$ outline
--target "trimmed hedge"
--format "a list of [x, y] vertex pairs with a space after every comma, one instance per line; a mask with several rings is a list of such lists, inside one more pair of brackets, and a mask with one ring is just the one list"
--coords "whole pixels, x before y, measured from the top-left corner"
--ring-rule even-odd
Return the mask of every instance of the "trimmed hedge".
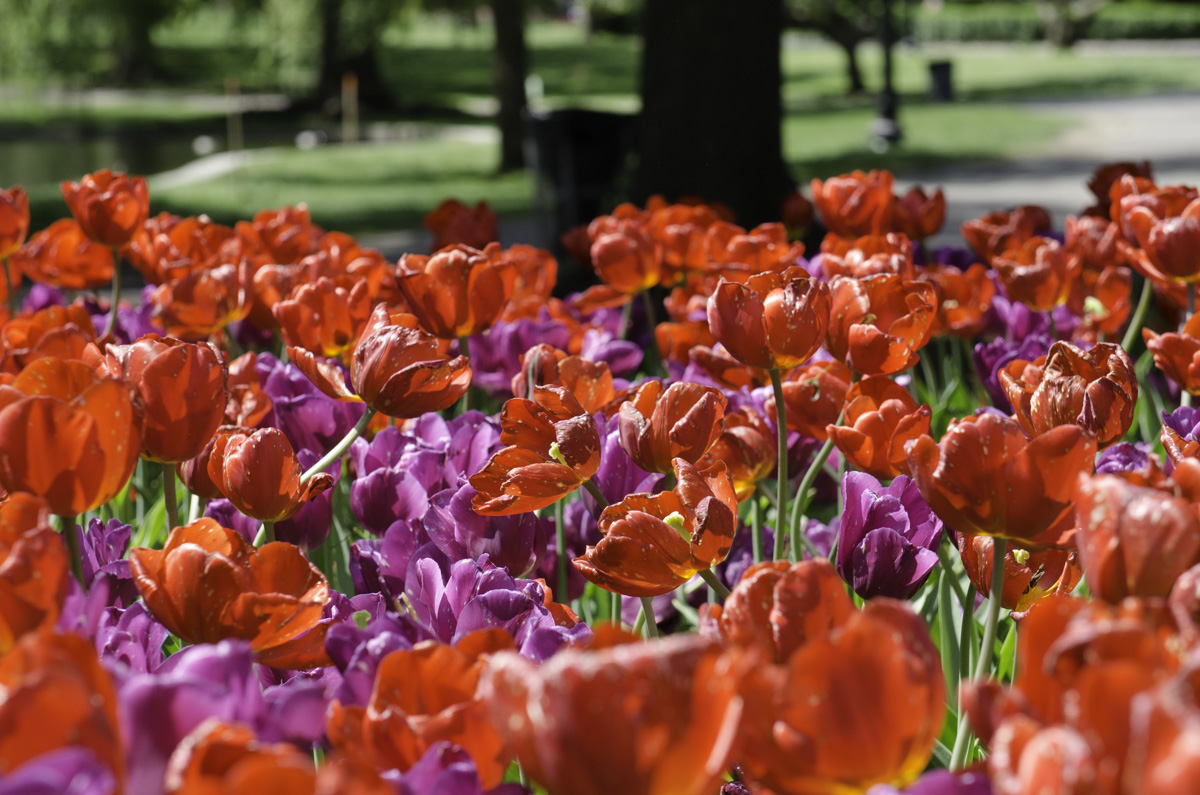
[[[914, 35], [921, 41], [1038, 41], [1044, 38], [1044, 27], [1032, 3], [993, 3], [946, 5], [934, 12], [918, 9], [912, 18]], [[1084, 38], [1095, 40], [1156, 39], [1200, 38], [1200, 5], [1161, 3], [1118, 3], [1105, 6], [1088, 26]]]

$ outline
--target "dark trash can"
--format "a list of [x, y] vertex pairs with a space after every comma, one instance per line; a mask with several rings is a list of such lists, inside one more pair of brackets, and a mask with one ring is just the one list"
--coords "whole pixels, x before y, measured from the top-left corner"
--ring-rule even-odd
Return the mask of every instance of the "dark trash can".
[[929, 62], [930, 80], [930, 96], [934, 101], [949, 102], [954, 100], [952, 62], [948, 60], [939, 60]]
[[527, 159], [536, 173], [538, 214], [544, 223], [549, 222], [548, 236], [556, 245], [561, 234], [612, 209], [613, 196], [635, 142], [637, 116], [580, 109], [566, 109], [552, 111], [527, 113], [529, 151]]

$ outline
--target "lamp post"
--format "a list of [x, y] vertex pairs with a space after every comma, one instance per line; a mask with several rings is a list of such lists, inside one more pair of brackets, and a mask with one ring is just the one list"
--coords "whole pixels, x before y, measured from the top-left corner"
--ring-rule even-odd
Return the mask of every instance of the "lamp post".
[[879, 152], [885, 151], [891, 144], [899, 141], [902, 137], [896, 114], [897, 108], [897, 99], [893, 84], [893, 63], [892, 52], [894, 36], [892, 8], [893, 0], [883, 0], [883, 11], [880, 21], [880, 30], [879, 35], [884, 57], [884, 85], [878, 101], [879, 116], [871, 123], [872, 148]]

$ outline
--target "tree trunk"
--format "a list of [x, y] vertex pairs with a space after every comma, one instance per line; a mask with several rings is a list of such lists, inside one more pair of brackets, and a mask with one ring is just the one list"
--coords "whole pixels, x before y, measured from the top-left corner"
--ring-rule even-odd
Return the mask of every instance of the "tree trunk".
[[524, 129], [523, 114], [526, 107], [525, 81], [527, 73], [527, 54], [524, 33], [524, 0], [491, 0], [495, 29], [495, 91], [499, 106], [497, 121], [501, 136], [501, 171], [520, 169], [524, 166]]
[[866, 89], [859, 66], [857, 54], [858, 41], [838, 41], [844, 52], [846, 59], [847, 76], [849, 85], [848, 94], [855, 95], [865, 93]]
[[650, 194], [661, 193], [671, 200], [689, 195], [728, 205], [744, 227], [779, 218], [781, 200], [794, 185], [782, 157], [780, 40], [782, 28], [782, 0], [646, 0], [644, 23], [645, 39], [642, 67], [642, 108], [638, 163], [633, 192], [636, 201], [644, 201]]
[[345, 65], [341, 55], [340, 40], [341, 12], [343, 0], [319, 0], [319, 14], [321, 30], [320, 66], [315, 98], [320, 102], [332, 97], [340, 96], [340, 87]]

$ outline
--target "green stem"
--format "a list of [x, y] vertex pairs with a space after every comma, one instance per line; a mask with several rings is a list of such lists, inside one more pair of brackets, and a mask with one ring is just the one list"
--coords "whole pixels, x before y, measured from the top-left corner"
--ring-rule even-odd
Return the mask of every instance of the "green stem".
[[779, 559], [783, 557], [785, 536], [787, 526], [787, 502], [788, 468], [787, 456], [788, 450], [787, 437], [788, 431], [786, 417], [786, 409], [782, 387], [781, 374], [779, 368], [773, 368], [768, 371], [771, 381], [775, 398], [778, 448], [777, 457], [777, 492], [774, 548], [772, 559]]
[[834, 440], [831, 434], [811, 462], [802, 480], [796, 496], [796, 502], [793, 508], [793, 518], [790, 530], [792, 540], [793, 554], [799, 559], [798, 549], [801, 543], [813, 558], [820, 557], [819, 553], [805, 534], [800, 532], [800, 524], [799, 517], [803, 516], [807, 511], [810, 499], [809, 493], [818, 474], [831, 453], [834, 446]]
[[121, 286], [121, 261], [119, 253], [116, 248], [113, 249], [114, 259], [114, 269], [112, 283], [110, 303], [110, 313], [103, 337], [110, 337], [115, 329]]
[[600, 512], [609, 507], [609, 504], [593, 480], [589, 480], [582, 484], [595, 501]]
[[[1005, 566], [1006, 539], [994, 538], [992, 553], [992, 572], [988, 605], [980, 651], [973, 675], [974, 680], [981, 680], [990, 673], [1002, 597]], [[960, 769], [964, 764], [967, 754], [969, 730], [966, 711], [960, 709], [957, 734], [949, 768], [953, 770]]]
[[659, 634], [652, 607], [652, 597], [644, 597], [640, 597], [645, 627], [645, 634], [647, 638], [657, 638]]
[[321, 459], [304, 473], [301, 479], [301, 485], [304, 485], [319, 473], [324, 471], [335, 461], [339, 460], [352, 443], [365, 431], [376, 413], [375, 409], [367, 407], [362, 417], [343, 439]]
[[565, 603], [567, 599], [568, 573], [567, 562], [568, 557], [566, 543], [563, 499], [559, 499], [554, 506], [557, 554], [557, 578], [558, 590], [556, 596], [558, 602]]
[[1046, 312], [1046, 315], [1048, 320], [1049, 328], [1052, 339], [1056, 341], [1059, 339], [1056, 323], [1053, 316], [1053, 311]]
[[8, 291], [8, 305], [10, 313], [10, 317], [16, 317], [18, 313], [18, 290], [16, 281], [14, 277], [14, 267], [9, 258], [5, 258], [4, 260]]
[[617, 627], [621, 627], [623, 622], [622, 611], [622, 595], [616, 592], [610, 592], [610, 610], [612, 621]]
[[82, 557], [78, 535], [76, 531], [76, 516], [60, 516], [60, 528], [67, 547], [71, 572], [85, 594], [87, 591], [87, 587], [82, 566]]
[[621, 315], [617, 331], [617, 338], [624, 341], [629, 331], [631, 321], [633, 304], [633, 300], [631, 297], [623, 306]]
[[712, 569], [707, 569], [697, 573], [707, 583], [714, 593], [723, 600], [729, 597], [730, 593], [729, 589], [721, 582]]
[[965, 609], [969, 609], [966, 600], [966, 596], [959, 581], [958, 576], [953, 569], [952, 563], [946, 551], [949, 541], [938, 547], [939, 564], [950, 581], [950, 584], [959, 603]]
[[271, 521], [264, 521], [253, 541], [254, 546], [260, 547], [265, 544], [275, 542], [274, 526], [275, 522]]
[[1152, 279], [1143, 279], [1143, 287], [1133, 316], [1121, 341], [1121, 347], [1128, 353], [1139, 335], [1152, 297], [1153, 287]]
[[162, 463], [163, 490], [166, 513], [167, 527], [167, 535], [176, 527], [180, 526], [174, 467], [166, 463]]
[[190, 507], [188, 517], [188, 524], [197, 521], [203, 513], [205, 509], [205, 500], [202, 499], [199, 494], [192, 494], [190, 503]]
[[763, 551], [763, 541], [761, 523], [761, 501], [757, 493], [752, 495], [751, 500], [751, 523], [753, 559], [754, 563], [758, 563], [762, 561]]

